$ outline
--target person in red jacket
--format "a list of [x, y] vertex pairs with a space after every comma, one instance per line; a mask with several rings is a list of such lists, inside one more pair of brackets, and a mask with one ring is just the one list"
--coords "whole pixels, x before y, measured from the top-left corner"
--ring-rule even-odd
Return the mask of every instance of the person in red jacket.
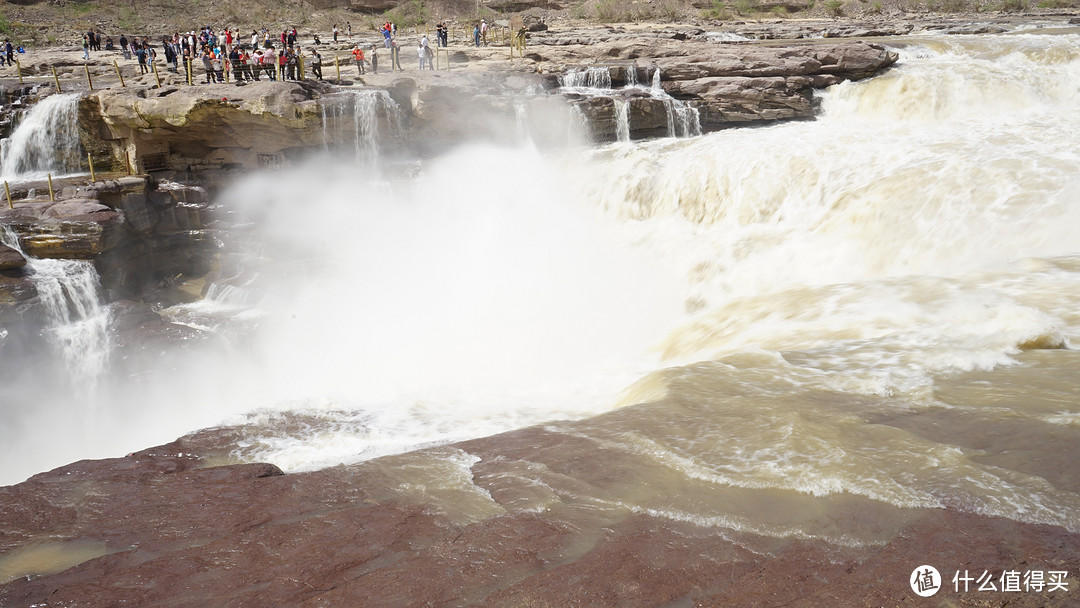
[[359, 74], [362, 75], [365, 73], [364, 66], [364, 52], [357, 43], [354, 47], [352, 54], [357, 65]]

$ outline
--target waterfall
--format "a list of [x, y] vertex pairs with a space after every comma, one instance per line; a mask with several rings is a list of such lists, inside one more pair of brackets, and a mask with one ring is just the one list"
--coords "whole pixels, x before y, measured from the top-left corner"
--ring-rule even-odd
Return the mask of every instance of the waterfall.
[[664, 93], [664, 99], [667, 116], [667, 127], [669, 137], [689, 137], [701, 134], [699, 110], [680, 100], [675, 99]]
[[[668, 137], [683, 138], [701, 135], [700, 113], [697, 108], [684, 101], [676, 99], [666, 92], [661, 85], [661, 71], [659, 67], [654, 68], [650, 83], [639, 83], [636, 66], [627, 66], [625, 71], [626, 75], [626, 87], [645, 93], [651, 98], [663, 102], [666, 112]], [[610, 72], [607, 68], [594, 67], [583, 70], [573, 70], [560, 76], [561, 87], [576, 89], [575, 93], [591, 96], [612, 96]], [[616, 133], [618, 141], [630, 141], [628, 106], [627, 101], [614, 99], [616, 114]]]
[[108, 364], [111, 341], [108, 331], [109, 313], [99, 295], [100, 285], [96, 271], [90, 261], [28, 259], [34, 283], [47, 314], [45, 334], [61, 355], [67, 367], [72, 384], [79, 387], [93, 387]]
[[569, 127], [570, 133], [580, 133], [584, 139], [584, 143], [593, 144], [592, 130], [586, 115], [579, 105], [570, 105], [570, 122]]
[[109, 333], [109, 313], [100, 296], [100, 282], [92, 262], [76, 260], [36, 259], [22, 251], [16, 234], [6, 225], [0, 228], [0, 242], [19, 251], [27, 258], [30, 275], [45, 311], [45, 324], [43, 334], [60, 355], [65, 365], [69, 380], [74, 387], [92, 388], [106, 368], [111, 348], [111, 339]]
[[0, 244], [6, 245], [22, 253], [23, 253], [17, 235], [9, 225], [0, 224]]
[[0, 176], [9, 179], [47, 173], [72, 173], [80, 171], [82, 157], [77, 125], [79, 94], [55, 94], [44, 99], [29, 110], [11, 136], [0, 148]]
[[381, 115], [391, 130], [391, 134], [400, 132], [402, 128], [402, 116], [400, 108], [385, 90], [360, 90], [327, 97], [321, 107], [324, 132], [324, 147], [329, 151], [334, 138], [331, 133], [351, 129], [352, 135], [351, 139], [354, 144], [356, 160], [375, 161], [379, 151], [379, 124]]
[[661, 71], [658, 66], [654, 71], [649, 91], [651, 96], [656, 99], [664, 100], [667, 117], [667, 129], [669, 137], [688, 137], [701, 135], [700, 114], [698, 109], [683, 101], [674, 98], [664, 90], [661, 84]]
[[517, 136], [517, 142], [523, 144], [532, 144], [532, 138], [529, 127], [528, 109], [523, 101], [518, 100], [514, 102], [515, 117], [515, 121]]
[[560, 86], [564, 88], [585, 88], [608, 89], [612, 89], [612, 83], [610, 71], [607, 67], [590, 67], [583, 70], [576, 69], [560, 75], [559, 78]]
[[621, 142], [630, 142], [629, 112], [629, 101], [622, 99], [618, 99], [612, 98], [615, 106], [616, 122], [616, 130], [617, 140]]

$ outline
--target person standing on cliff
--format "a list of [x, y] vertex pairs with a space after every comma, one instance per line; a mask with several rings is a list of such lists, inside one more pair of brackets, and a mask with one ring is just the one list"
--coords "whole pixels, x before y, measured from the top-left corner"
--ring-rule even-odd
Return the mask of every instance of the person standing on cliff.
[[448, 29], [444, 21], [440, 20], [437, 25], [436, 31], [437, 37], [437, 46], [440, 46], [444, 48], [448, 47]]
[[312, 73], [316, 76], [319, 81], [323, 79], [321, 68], [321, 56], [314, 48], [311, 52], [312, 54], [311, 65]]
[[346, 26], [346, 28], [347, 38], [351, 40], [352, 36], [352, 29], [351, 24], [348, 20]]
[[144, 74], [148, 73], [147, 62], [147, 53], [145, 48], [141, 45], [137, 45], [136, 51], [136, 55], [138, 60], [140, 70], [140, 74]]
[[246, 65], [249, 78], [254, 81], [259, 81], [260, 77], [259, 73], [261, 68], [259, 64], [259, 57], [261, 57], [261, 51], [256, 47], [250, 52], [245, 50], [243, 54], [243, 59]]
[[358, 70], [359, 75], [364, 75], [364, 52], [357, 43], [352, 51], [352, 54], [356, 63]]
[[244, 80], [242, 58], [240, 51], [237, 47], [233, 47], [229, 52], [228, 56], [236, 82], [241, 82]]
[[263, 64], [271, 81], [276, 81], [277, 57], [273, 44], [270, 47], [266, 49], [263, 55]]
[[89, 50], [90, 48], [88, 36], [84, 34], [82, 43], [83, 55], [83, 60], [89, 60]]
[[336, 44], [338, 42], [338, 38], [339, 30], [337, 24], [333, 24], [332, 31], [333, 36], [333, 40]]
[[209, 49], [204, 46], [201, 55], [201, 60], [204, 67], [206, 80], [208, 84], [213, 82], [213, 67], [212, 60]]
[[5, 39], [4, 48], [6, 60], [8, 66], [14, 65], [14, 48], [9, 39]]
[[287, 72], [289, 80], [303, 80], [303, 74], [298, 71], [299, 64], [300, 50], [298, 46], [296, 47], [290, 47], [287, 59]]

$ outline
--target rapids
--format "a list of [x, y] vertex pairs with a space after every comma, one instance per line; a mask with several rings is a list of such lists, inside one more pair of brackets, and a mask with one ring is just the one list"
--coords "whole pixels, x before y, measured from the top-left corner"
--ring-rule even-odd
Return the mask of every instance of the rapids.
[[[73, 406], [66, 388], [38, 400], [64, 400], [68, 407], [94, 407], [102, 422], [89, 438], [61, 407], [4, 414], [18, 429], [45, 425], [75, 448], [24, 464], [16, 458], [30, 436], [7, 434], [1, 483], [78, 457], [114, 455], [220, 422], [238, 437], [230, 457], [240, 461], [271, 461], [287, 471], [303, 471], [537, 425], [591, 445], [587, 457], [626, 469], [630, 484], [579, 485], [551, 467], [517, 462], [519, 481], [537, 489], [518, 509], [588, 505], [589, 517], [614, 519], [635, 512], [765, 537], [822, 539], [837, 545], [884, 543], [919, 508], [951, 508], [1080, 530], [1080, 35], [914, 37], [901, 40], [899, 64], [881, 77], [834, 86], [821, 96], [822, 114], [816, 121], [542, 153], [528, 145], [467, 145], [417, 167], [413, 176], [385, 175], [346, 161], [313, 183], [306, 167], [252, 176], [220, 195], [251, 228], [226, 244], [236, 265], [210, 292], [218, 296], [163, 312], [181, 322], [217, 333], [213, 348], [171, 355], [166, 364], [135, 379], [104, 376], [94, 392]], [[469, 472], [477, 457], [445, 446], [398, 458], [402, 492], [421, 494], [467, 522], [502, 511]], [[365, 124], [360, 108], [382, 102], [356, 98], [332, 112], [341, 121]], [[570, 75], [565, 86], [605, 86], [604, 73]], [[373, 152], [357, 137], [358, 163]]]

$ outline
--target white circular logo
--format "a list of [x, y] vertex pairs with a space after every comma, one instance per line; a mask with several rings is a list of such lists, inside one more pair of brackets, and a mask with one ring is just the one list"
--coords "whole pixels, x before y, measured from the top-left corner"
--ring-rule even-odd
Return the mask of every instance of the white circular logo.
[[912, 573], [909, 580], [912, 591], [921, 597], [928, 597], [932, 596], [938, 592], [941, 586], [941, 577], [937, 569], [928, 565], [923, 565], [916, 568]]

